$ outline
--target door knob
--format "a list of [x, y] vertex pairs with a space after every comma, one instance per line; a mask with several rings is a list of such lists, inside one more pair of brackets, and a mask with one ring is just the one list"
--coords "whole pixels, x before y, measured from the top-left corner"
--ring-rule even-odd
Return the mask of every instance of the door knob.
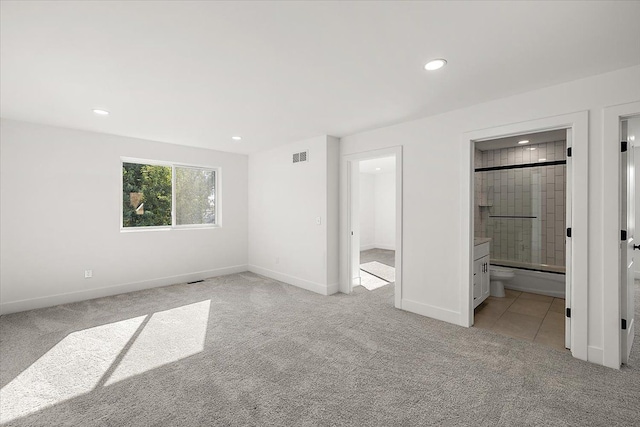
[[633, 245], [633, 249], [636, 250], [640, 250], [640, 245]]

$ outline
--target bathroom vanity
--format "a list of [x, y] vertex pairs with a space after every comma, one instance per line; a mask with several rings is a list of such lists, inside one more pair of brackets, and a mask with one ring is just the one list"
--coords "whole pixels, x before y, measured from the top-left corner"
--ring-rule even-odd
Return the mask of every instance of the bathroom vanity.
[[472, 291], [473, 299], [473, 308], [475, 308], [489, 296], [490, 292], [490, 238], [474, 238], [474, 256], [473, 287]]

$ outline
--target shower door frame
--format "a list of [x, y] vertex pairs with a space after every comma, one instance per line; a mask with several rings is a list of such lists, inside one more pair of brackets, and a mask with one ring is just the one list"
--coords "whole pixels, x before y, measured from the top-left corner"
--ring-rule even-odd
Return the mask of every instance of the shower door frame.
[[603, 354], [590, 354], [587, 343], [588, 335], [587, 325], [588, 301], [588, 126], [589, 120], [588, 111], [579, 112], [462, 133], [461, 139], [461, 168], [462, 172], [461, 189], [461, 266], [462, 276], [468, 279], [461, 281], [461, 315], [460, 324], [468, 327], [472, 326], [474, 313], [471, 288], [473, 282], [474, 194], [473, 190], [474, 176], [473, 154], [476, 142], [540, 132], [563, 129], [570, 129], [571, 138], [567, 140], [567, 147], [572, 147], [572, 156], [567, 159], [567, 204], [568, 219], [566, 227], [572, 229], [572, 237], [567, 239], [566, 268], [566, 295], [567, 307], [571, 309], [570, 319], [565, 312], [567, 337], [566, 342], [574, 357], [584, 360], [597, 361]]

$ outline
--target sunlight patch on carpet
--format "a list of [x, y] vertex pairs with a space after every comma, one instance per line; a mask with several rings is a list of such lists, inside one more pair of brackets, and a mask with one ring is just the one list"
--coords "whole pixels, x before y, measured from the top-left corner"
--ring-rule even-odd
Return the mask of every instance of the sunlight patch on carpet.
[[379, 288], [388, 284], [389, 282], [372, 275], [363, 270], [360, 270], [360, 277], [361, 281], [360, 284], [368, 290], [373, 290]]
[[91, 391], [113, 363], [147, 316], [141, 316], [71, 333], [67, 336], [0, 390], [0, 422], [4, 423], [17, 418], [25, 416], [50, 406]]
[[388, 282], [395, 282], [395, 268], [381, 263], [376, 261], [365, 263], [360, 265], [361, 270], [378, 277]]
[[111, 384], [193, 355], [203, 351], [205, 342], [209, 316], [210, 300], [196, 303], [154, 313], [142, 331], [105, 384], [107, 386]]

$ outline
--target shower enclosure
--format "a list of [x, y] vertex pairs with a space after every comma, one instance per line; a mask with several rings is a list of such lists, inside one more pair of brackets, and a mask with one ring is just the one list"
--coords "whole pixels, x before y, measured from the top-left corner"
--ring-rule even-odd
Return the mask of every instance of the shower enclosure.
[[564, 140], [523, 147], [514, 147], [484, 151], [476, 150], [475, 175], [475, 237], [491, 237], [491, 264], [502, 266], [557, 273], [565, 273], [566, 201], [566, 144]]

